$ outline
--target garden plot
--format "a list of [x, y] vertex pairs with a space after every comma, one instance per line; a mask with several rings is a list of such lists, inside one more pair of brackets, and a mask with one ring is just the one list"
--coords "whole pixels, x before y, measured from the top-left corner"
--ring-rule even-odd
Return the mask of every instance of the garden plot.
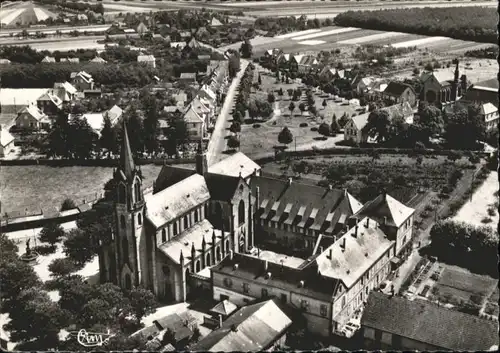
[[487, 225], [496, 227], [499, 221], [498, 208], [498, 190], [499, 192], [498, 176], [498, 172], [491, 172], [489, 176], [473, 195], [471, 201], [465, 203], [454, 218], [454, 220], [468, 223], [477, 226], [482, 226]]

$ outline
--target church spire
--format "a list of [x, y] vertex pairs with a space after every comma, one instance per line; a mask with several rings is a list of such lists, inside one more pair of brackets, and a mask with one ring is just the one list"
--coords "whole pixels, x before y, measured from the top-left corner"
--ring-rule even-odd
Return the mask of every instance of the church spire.
[[201, 175], [204, 176], [208, 170], [208, 165], [205, 151], [203, 145], [202, 138], [200, 138], [195, 159], [196, 167], [196, 173]]
[[120, 167], [128, 180], [132, 178], [132, 172], [134, 171], [135, 167], [129, 141], [127, 129], [125, 120], [123, 120], [123, 137], [121, 149], [120, 154]]

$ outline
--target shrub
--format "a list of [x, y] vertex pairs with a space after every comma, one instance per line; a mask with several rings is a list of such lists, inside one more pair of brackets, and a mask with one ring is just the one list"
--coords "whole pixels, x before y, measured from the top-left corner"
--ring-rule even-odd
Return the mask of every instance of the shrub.
[[308, 125], [308, 123], [307, 123], [303, 122], [305, 123], [301, 123], [300, 122], [299, 127], [307, 127]]
[[252, 125], [254, 129], [255, 128], [260, 128], [261, 126], [261, 125], [257, 123]]
[[62, 202], [61, 206], [60, 211], [64, 211], [74, 209], [76, 208], [76, 204], [75, 203], [72, 199], [67, 198]]
[[488, 217], [484, 217], [481, 221], [481, 223], [486, 224], [488, 224], [492, 222], [492, 218]]
[[317, 130], [318, 132], [318, 127], [311, 127], [310, 131], [316, 132]]
[[56, 246], [54, 245], [40, 245], [33, 247], [32, 250], [43, 256], [55, 253], [56, 249]]
[[493, 217], [496, 213], [496, 211], [493, 207], [489, 207], [487, 211], [489, 216]]
[[54, 277], [62, 277], [70, 274], [76, 271], [77, 269], [76, 265], [75, 264], [71, 259], [67, 258], [57, 258], [59, 259], [55, 259], [49, 264], [48, 268]]

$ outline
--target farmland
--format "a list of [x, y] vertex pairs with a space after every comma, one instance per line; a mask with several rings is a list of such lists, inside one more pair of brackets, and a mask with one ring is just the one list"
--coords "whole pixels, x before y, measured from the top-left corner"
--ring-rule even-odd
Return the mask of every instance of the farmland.
[[[262, 72], [261, 77], [262, 83], [261, 88], [258, 93], [251, 93], [251, 99], [267, 100], [267, 92], [273, 92], [276, 99], [274, 106], [274, 112], [272, 117], [267, 121], [260, 123], [260, 127], [256, 128], [251, 124], [245, 124], [242, 126], [240, 150], [252, 158], [258, 157], [259, 153], [272, 151], [273, 147], [279, 144], [277, 138], [280, 131], [287, 125], [295, 139], [293, 145], [288, 148], [295, 148], [295, 143], [298, 150], [320, 144], [324, 147], [334, 147], [334, 143], [343, 139], [343, 135], [337, 135], [337, 137], [329, 137], [327, 141], [320, 140], [321, 136], [317, 131], [312, 131], [311, 128], [317, 127], [324, 122], [330, 123], [334, 113], [338, 119], [346, 112], [351, 117], [355, 112], [355, 107], [351, 105], [342, 105], [333, 101], [327, 94], [318, 93], [314, 93], [315, 103], [318, 112], [317, 116], [309, 115], [306, 111], [303, 115], [299, 109], [300, 102], [305, 104], [305, 96], [304, 91], [300, 100], [294, 102], [295, 108], [292, 117], [290, 114], [289, 106], [292, 101], [287, 92], [288, 89], [294, 89], [300, 87], [305, 90], [303, 86], [292, 82], [288, 84], [284, 83], [276, 83], [276, 79], [274, 75], [267, 74]], [[283, 91], [283, 97], [278, 94], [280, 87]], [[326, 100], [327, 104], [325, 108], [322, 107], [323, 100]]]
[[[96, 194], [102, 192], [104, 185], [112, 176], [112, 168], [98, 167], [61, 167], [57, 168], [46, 166], [2, 166], [0, 170], [0, 190], [2, 206], [2, 213], [17, 211], [23, 212], [27, 207], [29, 211], [51, 210], [58, 209], [65, 198], [70, 198], [77, 202], [94, 199]], [[162, 166], [151, 165], [141, 166], [144, 177], [144, 186], [151, 186]]]

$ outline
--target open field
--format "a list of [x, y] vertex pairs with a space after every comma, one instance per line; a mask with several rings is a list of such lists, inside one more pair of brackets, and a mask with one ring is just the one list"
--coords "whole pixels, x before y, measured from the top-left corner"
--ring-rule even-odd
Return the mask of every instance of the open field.
[[[486, 225], [494, 227], [497, 227], [499, 221], [498, 210], [498, 192], [499, 188], [498, 179], [498, 172], [491, 172], [489, 176], [479, 188], [472, 196], [472, 201], [467, 203], [462, 207], [454, 218], [456, 220], [465, 222], [477, 226], [482, 226]], [[490, 218], [492, 221], [486, 224], [481, 221], [485, 218]], [[491, 207], [494, 211], [494, 215], [489, 215], [487, 209]], [[495, 196], [495, 192], [497, 192], [497, 196]]]
[[[100, 167], [66, 167], [32, 166], [1, 166], [0, 171], [0, 191], [2, 206], [2, 212], [24, 211], [27, 207], [29, 211], [58, 209], [65, 198], [70, 198], [77, 202], [81, 202], [85, 199], [89, 200], [95, 198], [96, 193], [102, 192], [104, 185], [112, 176], [112, 168]], [[150, 165], [141, 166], [144, 177], [144, 186], [150, 186], [156, 178], [162, 166]]]
[[[440, 53], [446, 53], [449, 51], [456, 53], [464, 52], [468, 50], [491, 46], [491, 44], [480, 43], [464, 41], [443, 37], [430, 37], [405, 33], [370, 30], [332, 26], [333, 27], [324, 27], [313, 33], [305, 35], [301, 32], [287, 34], [286, 37], [281, 36], [277, 36], [267, 41], [256, 38], [252, 41], [253, 51], [254, 55], [259, 56], [265, 53], [266, 49], [279, 48], [286, 52], [292, 52], [330, 50], [344, 47], [364, 44], [381, 45], [391, 45], [397, 47], [410, 47], [414, 46], [418, 49], [425, 49]], [[307, 42], [313, 40], [315, 42]]]
[[[291, 117], [289, 107], [291, 100], [287, 93], [287, 89], [294, 89], [300, 86], [296, 83], [276, 83], [276, 77], [261, 72], [261, 77], [262, 83], [260, 92], [256, 93], [252, 93], [251, 98], [267, 101], [267, 92], [274, 91], [275, 99], [273, 117], [267, 121], [260, 124], [260, 128], [254, 128], [252, 124], [242, 124], [241, 141], [240, 150], [251, 157], [256, 156], [260, 153], [272, 151], [273, 147], [280, 145], [277, 139], [279, 132], [286, 126], [290, 129], [295, 139], [293, 143], [289, 145], [289, 149], [294, 149], [296, 144], [297, 149], [311, 148], [312, 145], [321, 144], [324, 149], [326, 144], [333, 148], [335, 143], [343, 139], [343, 135], [338, 135], [335, 137], [330, 137], [325, 141], [318, 140], [322, 136], [316, 131], [311, 131], [312, 126], [317, 128], [322, 122], [330, 123], [334, 113], [338, 119], [346, 112], [351, 117], [355, 112], [355, 106], [336, 103], [325, 94], [314, 93], [315, 103], [318, 115], [317, 117], [302, 115], [299, 109], [299, 103], [306, 103], [305, 87], [302, 87], [303, 93], [301, 100], [293, 102], [296, 107]], [[277, 92], [281, 86], [284, 94], [281, 98]], [[323, 108], [322, 103], [325, 98], [327, 101], [327, 107]], [[307, 123], [307, 127], [299, 127], [302, 123]]]

